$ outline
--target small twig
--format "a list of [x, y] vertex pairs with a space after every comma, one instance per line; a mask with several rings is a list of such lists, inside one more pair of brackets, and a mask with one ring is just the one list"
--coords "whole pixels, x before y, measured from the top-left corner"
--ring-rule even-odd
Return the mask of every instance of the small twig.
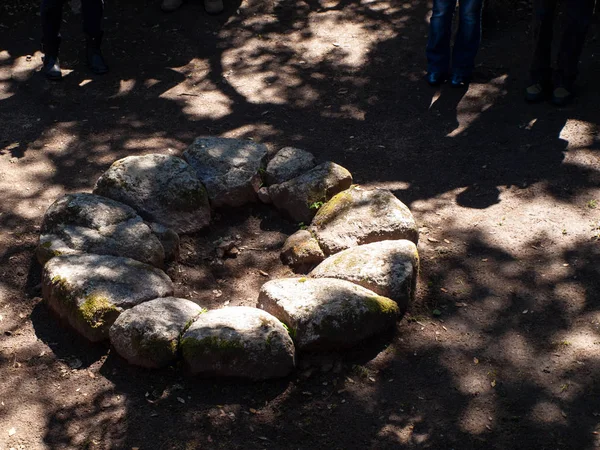
[[187, 96], [198, 97], [201, 95], [196, 94], [184, 93], [180, 93], [179, 96]]

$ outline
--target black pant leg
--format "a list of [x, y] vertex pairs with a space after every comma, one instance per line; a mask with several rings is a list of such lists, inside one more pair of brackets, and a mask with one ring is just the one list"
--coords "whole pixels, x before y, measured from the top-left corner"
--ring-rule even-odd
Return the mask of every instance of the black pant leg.
[[584, 44], [587, 32], [593, 18], [594, 0], [567, 0], [564, 14], [563, 33], [558, 54], [557, 63], [557, 69], [555, 73], [555, 83], [566, 87], [571, 88], [578, 73], [578, 64]]
[[554, 18], [557, 7], [558, 0], [533, 0], [532, 25], [531, 29], [533, 40], [533, 52], [530, 70], [532, 82], [545, 82], [550, 81], [552, 74], [551, 62], [553, 29]]
[[42, 0], [40, 13], [42, 25], [42, 43], [44, 47], [44, 53], [57, 54], [60, 41], [60, 28], [62, 20], [62, 9], [64, 0]]
[[102, 29], [101, 25], [102, 21], [104, 6], [104, 0], [82, 0], [83, 30], [86, 35], [91, 38], [101, 38], [102, 34]]

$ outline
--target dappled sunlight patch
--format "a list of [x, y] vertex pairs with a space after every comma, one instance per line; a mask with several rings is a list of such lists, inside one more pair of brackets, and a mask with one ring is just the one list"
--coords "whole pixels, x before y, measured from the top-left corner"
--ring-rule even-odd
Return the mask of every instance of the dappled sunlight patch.
[[533, 406], [530, 415], [531, 421], [549, 424], [554, 424], [567, 425], [568, 423], [561, 408], [555, 403], [548, 401], [540, 401]]
[[429, 439], [429, 433], [423, 433], [415, 432], [415, 428], [423, 422], [423, 416], [417, 416], [407, 419], [396, 414], [392, 414], [388, 418], [389, 423], [382, 427], [382, 429], [377, 433], [378, 438], [385, 438], [390, 439], [396, 443], [401, 445], [418, 444], [425, 444]]
[[469, 404], [462, 413], [458, 422], [459, 427], [464, 431], [471, 434], [482, 434], [488, 432], [492, 429], [490, 425], [493, 419], [493, 411], [485, 400], [481, 398], [477, 398], [470, 401]]
[[590, 147], [595, 143], [598, 133], [597, 125], [591, 123], [586, 121], [574, 119], [567, 119], [567, 120], [564, 126], [561, 130], [558, 137], [563, 140], [568, 142], [567, 150]]

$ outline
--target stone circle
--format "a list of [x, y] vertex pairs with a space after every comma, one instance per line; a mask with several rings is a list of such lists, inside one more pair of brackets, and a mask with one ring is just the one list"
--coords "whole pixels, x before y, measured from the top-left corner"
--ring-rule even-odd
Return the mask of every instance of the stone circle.
[[[351, 172], [331, 161], [317, 165], [311, 152], [290, 147], [280, 150], [269, 162], [267, 147], [250, 141], [199, 136], [180, 157], [157, 154], [127, 157], [113, 163], [95, 184], [94, 193], [69, 194], [57, 200], [45, 213], [36, 255], [43, 266], [42, 295], [49, 307], [85, 338], [93, 342], [109, 340], [118, 354], [132, 364], [150, 368], [164, 367], [180, 360], [192, 374], [260, 380], [287, 376], [295, 368], [296, 352], [345, 349], [393, 327], [413, 301], [419, 269], [417, 228], [409, 209], [388, 190], [367, 190], [352, 184]], [[179, 258], [180, 234], [195, 233], [209, 225], [213, 208], [238, 206], [261, 200], [300, 224], [300, 230], [289, 236], [280, 253], [282, 262], [298, 272], [309, 273], [307, 277], [274, 279], [262, 284], [256, 306], [227, 306], [206, 311], [192, 299], [175, 298], [173, 282], [161, 268]], [[217, 256], [233, 255], [237, 247], [231, 248], [217, 248]]]

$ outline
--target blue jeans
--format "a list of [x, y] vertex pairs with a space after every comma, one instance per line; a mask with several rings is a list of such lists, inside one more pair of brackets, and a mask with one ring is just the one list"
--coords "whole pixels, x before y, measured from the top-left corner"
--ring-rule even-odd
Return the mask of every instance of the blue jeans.
[[[451, 36], [453, 16], [456, 8], [457, 0], [434, 0], [427, 47], [426, 52], [428, 63], [428, 72], [435, 72], [448, 73], [451, 67], [453, 73], [469, 77], [473, 73], [474, 61], [481, 41], [481, 17], [483, 5], [483, 0], [463, 0], [459, 2], [459, 25], [453, 49], [451, 52]], [[452, 54], [452, 65], [450, 64]]]

